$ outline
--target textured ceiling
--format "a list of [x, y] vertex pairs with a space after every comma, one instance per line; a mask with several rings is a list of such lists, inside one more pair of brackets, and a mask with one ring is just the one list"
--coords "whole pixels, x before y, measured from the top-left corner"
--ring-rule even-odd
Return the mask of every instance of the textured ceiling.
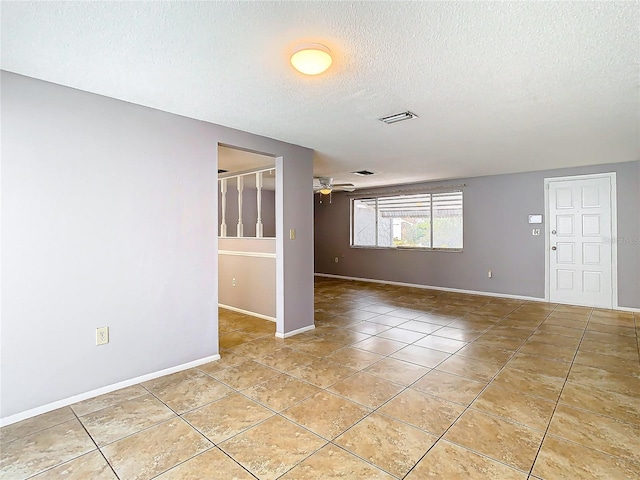
[[[639, 7], [637, 2], [135, 2], [1, 2], [1, 66], [5, 70], [310, 147], [316, 150], [314, 173], [365, 186], [634, 160], [639, 159]], [[292, 70], [287, 60], [295, 44], [315, 41], [327, 45], [335, 55], [332, 69], [317, 77], [306, 77]], [[420, 118], [390, 126], [375, 119], [408, 109], [418, 114]], [[363, 168], [381, 173], [363, 179], [347, 172]]]

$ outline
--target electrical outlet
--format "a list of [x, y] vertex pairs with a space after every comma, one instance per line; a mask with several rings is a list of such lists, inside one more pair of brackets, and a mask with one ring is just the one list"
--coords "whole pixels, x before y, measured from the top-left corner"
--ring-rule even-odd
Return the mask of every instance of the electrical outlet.
[[109, 327], [100, 327], [96, 329], [96, 345], [101, 345], [108, 344], [109, 342]]
[[539, 236], [541, 234], [541, 230], [538, 228], [534, 228], [536, 229], [532, 229], [532, 235], [535, 236]]
[[232, 286], [235, 287], [236, 285], [236, 278], [232, 278]]

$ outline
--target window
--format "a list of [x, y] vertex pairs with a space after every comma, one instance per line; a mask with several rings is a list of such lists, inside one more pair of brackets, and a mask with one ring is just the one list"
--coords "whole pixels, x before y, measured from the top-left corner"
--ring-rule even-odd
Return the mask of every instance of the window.
[[440, 193], [425, 193], [352, 199], [351, 204], [352, 232], [351, 245], [357, 247], [403, 248], [444, 249], [460, 250], [463, 246], [463, 191], [451, 191]]

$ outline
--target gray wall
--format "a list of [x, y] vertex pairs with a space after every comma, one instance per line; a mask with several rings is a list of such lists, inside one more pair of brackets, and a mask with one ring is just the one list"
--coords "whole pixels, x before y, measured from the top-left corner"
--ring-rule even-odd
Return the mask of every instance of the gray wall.
[[[313, 248], [313, 195], [307, 184], [309, 178], [313, 178], [313, 162], [297, 162], [286, 165], [284, 157], [276, 157], [276, 224], [279, 232], [276, 236], [276, 253], [277, 257], [276, 276], [282, 279], [282, 283], [278, 282], [276, 292], [276, 309], [278, 316], [276, 331], [277, 335], [282, 336], [294, 331], [314, 325], [313, 315], [309, 319], [308, 312], [314, 312], [314, 295], [313, 284], [307, 281], [306, 272], [313, 272], [314, 265]], [[290, 238], [291, 229], [295, 230], [295, 239]], [[281, 259], [289, 260], [290, 265], [282, 264]]]
[[[283, 248], [280, 280], [288, 289], [283, 312], [294, 314], [291, 324], [313, 323], [312, 162], [313, 150], [28, 78], [2, 71], [2, 259], [1, 417], [6, 417], [105, 386], [217, 354], [217, 151], [219, 142], [281, 157], [281, 168], [295, 188], [283, 190], [281, 198], [308, 213], [306, 219], [287, 208], [282, 209], [280, 225], [295, 226], [301, 234], [295, 248]], [[95, 347], [95, 327], [110, 326], [111, 342], [105, 346]]]
[[[253, 188], [244, 188], [243, 193], [243, 228], [245, 237], [255, 237], [257, 216], [257, 190]], [[238, 210], [238, 193], [236, 188], [235, 179], [230, 179], [226, 199], [226, 211], [225, 220], [227, 224], [227, 237], [235, 237], [237, 234]], [[271, 190], [262, 190], [262, 209], [263, 237], [275, 237], [275, 191]], [[218, 218], [221, 219], [221, 194], [219, 190], [218, 195]], [[220, 234], [220, 221], [218, 227], [218, 234]]]
[[[453, 252], [359, 249], [349, 247], [349, 198], [343, 194], [334, 194], [332, 203], [315, 203], [315, 272], [322, 273], [461, 289], [544, 298], [545, 278], [545, 255], [544, 236], [531, 236], [532, 225], [527, 224], [529, 214], [544, 213], [544, 178], [562, 176], [608, 172], [617, 172], [618, 240], [618, 298], [620, 307], [640, 308], [640, 161], [633, 162], [505, 175], [458, 179], [424, 184], [430, 186], [464, 183], [464, 252]], [[489, 269], [493, 270], [493, 278], [486, 277]], [[339, 256], [339, 263], [334, 263], [335, 256]]]
[[237, 256], [219, 253], [218, 278], [219, 304], [274, 318], [275, 320], [276, 314], [276, 258], [262, 257], [242, 254], [251, 253], [266, 253], [275, 255], [276, 249], [276, 240], [272, 238], [219, 238], [219, 251], [229, 251], [238, 252]]

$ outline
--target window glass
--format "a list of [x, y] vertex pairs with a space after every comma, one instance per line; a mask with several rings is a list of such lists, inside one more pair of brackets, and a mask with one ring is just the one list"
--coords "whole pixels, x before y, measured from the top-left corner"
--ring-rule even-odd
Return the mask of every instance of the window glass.
[[432, 195], [433, 209], [433, 220], [434, 224], [433, 233], [433, 248], [450, 248], [461, 249], [463, 245], [463, 227], [462, 204], [462, 192], [453, 192], [451, 193], [440, 193]]
[[390, 196], [352, 200], [352, 246], [368, 246], [392, 248], [419, 248], [462, 249], [463, 239], [462, 191], [441, 193], [430, 193]]
[[353, 217], [352, 242], [354, 245], [365, 246], [376, 246], [376, 199], [357, 199], [352, 202]]
[[379, 241], [378, 246], [386, 246], [431, 247], [430, 237], [431, 221], [431, 200], [429, 194], [421, 195], [402, 196], [381, 198], [378, 201], [379, 229]]

